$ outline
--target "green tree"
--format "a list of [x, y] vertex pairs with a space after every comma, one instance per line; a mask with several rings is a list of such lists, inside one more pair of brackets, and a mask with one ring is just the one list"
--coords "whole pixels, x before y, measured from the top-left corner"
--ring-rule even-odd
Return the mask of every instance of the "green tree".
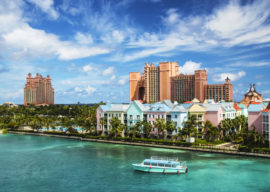
[[219, 132], [216, 126], [213, 125], [211, 121], [207, 120], [205, 123], [204, 127], [205, 133], [205, 139], [208, 141], [213, 141], [211, 142], [215, 141], [218, 137], [219, 136]]
[[148, 138], [149, 138], [151, 130], [152, 130], [152, 126], [149, 122], [145, 121], [142, 122], [143, 131], [144, 135]]
[[195, 136], [197, 132], [198, 121], [196, 116], [194, 115], [190, 116], [189, 116], [188, 120], [183, 123], [183, 129], [181, 131], [181, 136], [182, 134], [185, 138]]
[[114, 134], [115, 138], [116, 137], [119, 135], [121, 131], [121, 127], [120, 126], [121, 122], [117, 117], [113, 117], [111, 120], [110, 125], [111, 123], [112, 128], [111, 133]]
[[166, 139], [167, 135], [166, 132], [167, 134], [166, 127], [166, 123], [164, 119], [162, 119], [158, 118], [158, 120], [157, 118], [154, 124], [154, 125], [158, 130], [158, 136], [161, 132], [163, 136], [163, 139]]

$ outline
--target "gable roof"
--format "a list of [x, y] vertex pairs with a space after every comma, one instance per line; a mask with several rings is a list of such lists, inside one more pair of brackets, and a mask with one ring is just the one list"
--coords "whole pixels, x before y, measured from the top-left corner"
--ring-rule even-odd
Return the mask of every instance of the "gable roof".
[[236, 110], [241, 110], [241, 109], [235, 102], [233, 106], [235, 109]]
[[261, 103], [259, 104], [250, 104], [248, 108], [248, 112], [258, 112], [264, 109], [263, 106], [263, 104]]
[[155, 103], [157, 104], [153, 104], [149, 105], [148, 110], [146, 111], [151, 112], [169, 112], [171, 110], [166, 104], [162, 103]]
[[111, 107], [106, 111], [121, 111], [125, 112], [128, 108], [129, 106], [129, 104], [111, 104]]
[[182, 106], [186, 109], [189, 109], [192, 105], [192, 103], [184, 103], [180, 105]]
[[247, 109], [246, 105], [245, 105], [241, 103], [242, 104], [238, 104], [238, 108], [239, 107], [242, 109]]
[[189, 109], [189, 112], [206, 112], [207, 110], [208, 109], [201, 104], [198, 104], [197, 103], [193, 104]]
[[174, 107], [171, 111], [172, 112], [188, 112], [188, 110], [181, 105], [178, 105]]
[[190, 102], [195, 103], [200, 103], [200, 101], [196, 98], [195, 98]]
[[225, 102], [220, 104], [222, 105], [222, 106], [225, 111], [236, 111], [233, 105], [235, 104], [232, 102]]
[[224, 110], [222, 106], [223, 105], [217, 104], [203, 104], [203, 106], [207, 108], [207, 111], [219, 111], [219, 110], [221, 107], [223, 111]]
[[170, 101], [172, 100], [163, 100], [162, 103], [163, 103], [168, 106], [168, 107], [172, 109], [174, 106], [174, 104]]

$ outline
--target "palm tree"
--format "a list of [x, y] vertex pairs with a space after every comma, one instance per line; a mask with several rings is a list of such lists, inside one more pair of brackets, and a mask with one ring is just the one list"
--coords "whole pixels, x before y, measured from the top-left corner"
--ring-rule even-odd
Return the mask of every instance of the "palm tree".
[[149, 138], [150, 133], [152, 129], [152, 125], [148, 122], [147, 121], [143, 121], [142, 123], [143, 131], [144, 135], [148, 138]]
[[186, 137], [193, 137], [191, 136], [196, 135], [197, 131], [197, 125], [198, 125], [197, 121], [197, 117], [194, 115], [193, 115], [189, 117], [187, 121], [183, 123], [183, 128], [181, 132], [181, 136], [182, 135]]
[[204, 126], [205, 132], [205, 137], [207, 141], [215, 141], [219, 134], [219, 132], [217, 128], [217, 127], [214, 126], [211, 121], [207, 120]]
[[168, 132], [172, 135], [173, 131], [177, 130], [176, 129], [176, 125], [175, 122], [171, 120], [172, 121], [167, 122], [167, 127], [166, 125], [167, 131]]
[[154, 124], [154, 125], [158, 130], [158, 134], [159, 136], [160, 132], [162, 132], [163, 138], [166, 139], [165, 137], [167, 137], [166, 132], [165, 134], [166, 128], [166, 123], [164, 119], [162, 119], [158, 118]]
[[101, 135], [104, 136], [104, 127], [105, 121], [104, 117], [101, 117], [99, 120], [102, 127], [102, 131]]
[[121, 122], [117, 117], [113, 117], [111, 120], [110, 125], [111, 123], [112, 128], [111, 132], [113, 133], [116, 138], [118, 134], [119, 135], [121, 130], [120, 129], [121, 127], [120, 126]]

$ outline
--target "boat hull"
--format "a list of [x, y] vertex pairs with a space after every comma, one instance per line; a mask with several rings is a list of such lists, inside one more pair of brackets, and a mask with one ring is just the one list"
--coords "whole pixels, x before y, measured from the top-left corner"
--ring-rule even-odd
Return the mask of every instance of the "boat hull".
[[140, 164], [133, 164], [133, 169], [137, 171], [139, 171], [151, 173], [159, 173], [170, 174], [174, 174], [187, 173], [188, 169], [185, 167], [176, 168], [164, 167], [148, 166], [144, 166]]

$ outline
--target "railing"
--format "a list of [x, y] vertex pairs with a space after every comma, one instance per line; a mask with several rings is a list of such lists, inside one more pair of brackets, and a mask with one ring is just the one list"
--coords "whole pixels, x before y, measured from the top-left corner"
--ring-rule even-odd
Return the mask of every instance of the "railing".
[[151, 156], [151, 160], [157, 160], [170, 161], [178, 161], [178, 158], [174, 157], [163, 157], [155, 156]]

